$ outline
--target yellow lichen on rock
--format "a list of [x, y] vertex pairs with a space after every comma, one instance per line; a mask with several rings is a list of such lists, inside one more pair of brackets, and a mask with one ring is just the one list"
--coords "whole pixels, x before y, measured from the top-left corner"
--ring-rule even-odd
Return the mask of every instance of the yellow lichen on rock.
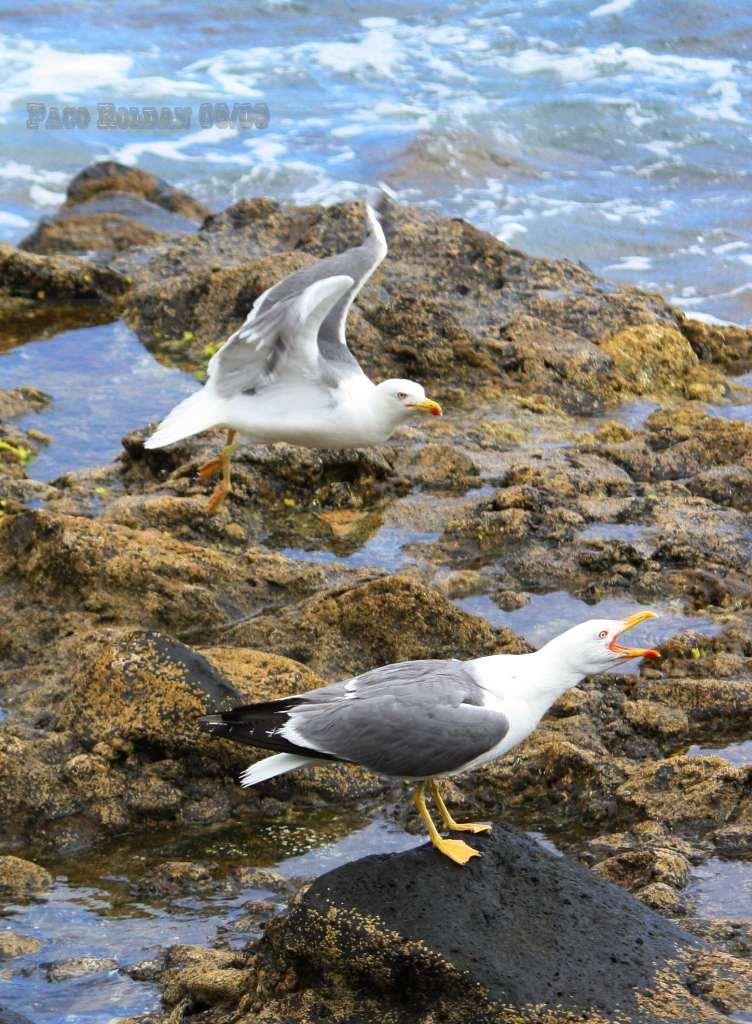
[[648, 323], [637, 326], [624, 328], [601, 343], [600, 347], [613, 358], [616, 368], [625, 380], [630, 391], [635, 394], [665, 394], [690, 399], [713, 401], [722, 398], [727, 388], [725, 375], [710, 365], [701, 362], [686, 337], [674, 327], [657, 323]]

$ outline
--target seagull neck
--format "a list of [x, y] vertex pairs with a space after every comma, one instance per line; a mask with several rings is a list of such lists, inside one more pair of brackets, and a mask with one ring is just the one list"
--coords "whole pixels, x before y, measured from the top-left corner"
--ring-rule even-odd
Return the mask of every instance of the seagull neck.
[[557, 642], [558, 638], [554, 639], [528, 656], [534, 661], [536, 669], [534, 674], [536, 681], [536, 689], [542, 700], [546, 700], [550, 705], [564, 693], [581, 682], [585, 675], [581, 670], [573, 666], [567, 656], [568, 652], [563, 649]]

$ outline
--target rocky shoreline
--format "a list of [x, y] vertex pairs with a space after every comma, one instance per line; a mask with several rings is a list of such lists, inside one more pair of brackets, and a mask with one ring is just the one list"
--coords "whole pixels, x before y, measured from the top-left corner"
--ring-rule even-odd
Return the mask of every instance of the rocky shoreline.
[[[349, 336], [368, 373], [417, 377], [445, 406], [445, 418], [405, 430], [385, 449], [332, 454], [245, 446], [237, 456], [235, 493], [215, 518], [204, 516], [206, 489], [195, 469], [215, 452], [217, 439], [205, 435], [160, 452], [143, 449], [148, 424], [123, 424], [123, 450], [113, 463], [43, 482], [34, 479], [34, 452], [52, 439], [16, 420], [50, 400], [32, 387], [0, 394], [0, 698], [0, 789], [5, 795], [2, 853], [37, 859], [88, 849], [140, 830], [200, 827], [279, 814], [288, 799], [307, 808], [353, 805], [372, 815], [399, 789], [343, 765], [309, 770], [242, 792], [233, 777], [255, 754], [205, 739], [194, 726], [197, 715], [234, 699], [282, 695], [391, 661], [530, 649], [502, 615], [533, 606], [537, 595], [563, 590], [592, 607], [603, 601], [640, 602], [708, 624], [664, 639], [660, 669], [646, 665], [639, 675], [597, 677], [562, 698], [537, 732], [509, 758], [474, 772], [454, 795], [471, 812], [547, 835], [598, 878], [616, 884], [710, 943], [688, 989], [708, 1020], [746, 1008], [752, 924], [703, 919], [686, 893], [696, 866], [714, 857], [752, 858], [752, 767], [698, 751], [748, 738], [752, 719], [752, 534], [752, 426], [714, 413], [714, 406], [749, 403], [752, 392], [733, 378], [752, 367], [752, 331], [689, 320], [658, 296], [612, 286], [576, 264], [531, 258], [467, 224], [392, 205], [386, 223], [391, 253], [352, 310]], [[85, 170], [72, 181], [65, 207], [15, 249], [0, 251], [0, 306], [8, 345], [122, 317], [159, 360], [200, 373], [209, 355], [240, 322], [259, 293], [288, 271], [359, 240], [363, 209], [356, 203], [290, 209], [267, 199], [244, 200], [216, 215], [152, 176], [108, 162]], [[286, 918], [247, 953], [196, 950], [168, 955], [157, 972], [167, 989], [165, 1020], [230, 1021], [323, 1019], [314, 975], [333, 966], [292, 967], [278, 958]], [[429, 1020], [427, 1007], [403, 1008], [352, 988], [331, 1020]], [[201, 979], [217, 971], [216, 999], [173, 979], [191, 969]], [[662, 1015], [633, 1010], [627, 1019], [686, 1020], [675, 1007]], [[500, 618], [471, 615], [472, 600], [482, 598]], [[412, 814], [397, 800], [392, 813], [413, 829]], [[465, 993], [443, 1009], [460, 1020]], [[270, 992], [268, 1015], [249, 995]], [[359, 1018], [351, 1001], [362, 996], [371, 1008]]]

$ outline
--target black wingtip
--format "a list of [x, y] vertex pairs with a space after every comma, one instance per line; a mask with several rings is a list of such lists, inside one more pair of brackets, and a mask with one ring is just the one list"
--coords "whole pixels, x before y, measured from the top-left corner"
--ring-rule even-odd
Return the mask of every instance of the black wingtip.
[[228, 731], [228, 726], [222, 715], [211, 715], [207, 716], [203, 716], [198, 719], [198, 726], [201, 731], [214, 735], [226, 735]]

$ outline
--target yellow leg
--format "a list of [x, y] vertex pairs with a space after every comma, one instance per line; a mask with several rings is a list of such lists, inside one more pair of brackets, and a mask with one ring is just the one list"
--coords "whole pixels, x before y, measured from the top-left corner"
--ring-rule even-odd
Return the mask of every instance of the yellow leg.
[[459, 864], [464, 865], [473, 857], [480, 856], [478, 852], [461, 840], [445, 839], [440, 835], [434, 823], [426, 806], [425, 797], [425, 782], [419, 782], [414, 795], [414, 800], [420, 815], [427, 829], [432, 843], [440, 852]]
[[444, 827], [453, 831], [467, 831], [475, 834], [490, 831], [492, 826], [487, 823], [459, 823], [455, 821], [447, 807], [442, 797], [436, 780], [431, 778], [430, 783], [431, 791], [441, 816]]
[[211, 460], [199, 469], [198, 473], [199, 479], [207, 479], [221, 471], [222, 478], [213, 491], [207, 506], [207, 511], [210, 515], [217, 510], [230, 492], [231, 488], [231, 479], [230, 458], [236, 447], [234, 441], [236, 430], [228, 430], [227, 434], [226, 443], [217, 459]]

